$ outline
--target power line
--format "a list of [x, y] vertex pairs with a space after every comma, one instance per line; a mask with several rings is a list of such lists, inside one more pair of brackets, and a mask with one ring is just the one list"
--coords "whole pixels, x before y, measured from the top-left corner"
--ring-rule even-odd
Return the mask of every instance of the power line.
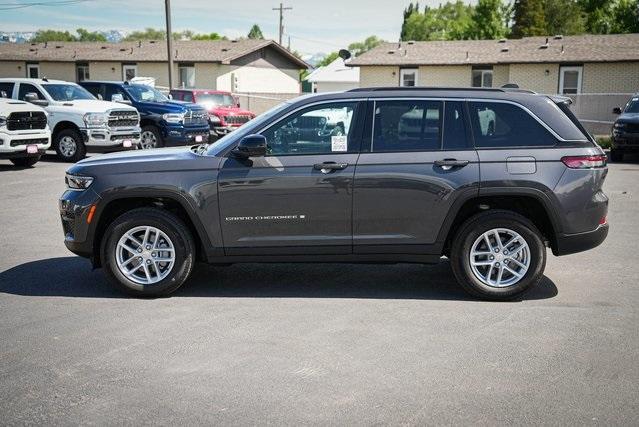
[[44, 1], [25, 3], [0, 3], [0, 10], [14, 10], [27, 8], [37, 6], [44, 6], [48, 7], [63, 6], [72, 5], [86, 2], [94, 0], [57, 0], [59, 1], [44, 2]]

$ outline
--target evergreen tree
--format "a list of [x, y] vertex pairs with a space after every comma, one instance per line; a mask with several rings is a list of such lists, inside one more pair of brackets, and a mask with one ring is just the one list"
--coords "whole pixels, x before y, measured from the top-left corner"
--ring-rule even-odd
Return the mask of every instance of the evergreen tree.
[[262, 32], [260, 28], [257, 24], [254, 24], [251, 28], [249, 32], [247, 37], [250, 39], [264, 39], [263, 33]]
[[533, 36], [546, 35], [547, 29], [547, 24], [544, 9], [544, 0], [515, 0], [514, 5], [514, 23], [512, 29], [512, 33], [513, 37], [518, 38], [529, 36]]
[[505, 11], [507, 10], [501, 0], [479, 0], [472, 14], [472, 23], [470, 27], [468, 37], [474, 39], [497, 39], [505, 37], [508, 33], [507, 24], [508, 18], [504, 16]]
[[407, 22], [411, 15], [415, 14], [419, 14], [419, 1], [414, 4], [411, 2], [408, 7], [405, 8], [403, 14], [403, 20], [400, 37], [401, 40], [409, 40], [406, 38], [407, 34]]
[[586, 29], [586, 15], [582, 8], [577, 0], [545, 0], [544, 11], [547, 23], [546, 35], [553, 35], [558, 34], [569, 35], [583, 34]]

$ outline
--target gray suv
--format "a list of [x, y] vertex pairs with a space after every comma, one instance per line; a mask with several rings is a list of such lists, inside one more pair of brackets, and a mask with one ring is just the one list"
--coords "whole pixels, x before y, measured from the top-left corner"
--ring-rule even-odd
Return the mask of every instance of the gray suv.
[[583, 251], [599, 245], [609, 232], [606, 217], [608, 200], [601, 188], [607, 173], [606, 156], [568, 109], [569, 99], [510, 89], [371, 88], [303, 97], [279, 105], [213, 144], [106, 155], [83, 160], [66, 171], [67, 191], [61, 196], [60, 207], [66, 246], [76, 254], [90, 258], [118, 287], [137, 295], [161, 295], [173, 292], [187, 280], [197, 260], [220, 265], [248, 262], [433, 263], [447, 256], [457, 281], [471, 294], [486, 299], [513, 299], [539, 282], [543, 274], [548, 246], [556, 256]]

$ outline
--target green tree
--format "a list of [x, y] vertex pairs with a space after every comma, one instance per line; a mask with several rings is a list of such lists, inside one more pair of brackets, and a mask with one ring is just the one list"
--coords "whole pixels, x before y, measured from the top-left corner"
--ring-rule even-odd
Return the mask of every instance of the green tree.
[[514, 23], [512, 29], [512, 33], [513, 37], [518, 38], [529, 36], [533, 36], [546, 35], [547, 25], [544, 9], [544, 0], [515, 0], [514, 5]]
[[468, 34], [469, 38], [476, 39], [498, 39], [506, 37], [509, 31], [507, 25], [509, 19], [508, 12], [509, 8], [500, 0], [479, 0], [477, 5], [472, 12], [471, 18], [472, 22], [469, 28]]
[[385, 41], [373, 35], [368, 37], [362, 42], [358, 42], [352, 43], [348, 46], [348, 50], [350, 51], [353, 56], [357, 56], [374, 48], [378, 46]]
[[404, 40], [416, 40], [420, 41], [429, 40], [455, 40], [466, 39], [470, 37], [470, 30], [472, 23], [472, 19], [473, 7], [464, 3], [463, 1], [459, 0], [453, 3], [448, 2], [436, 8], [425, 7], [422, 13], [413, 13], [406, 19], [405, 34]]
[[122, 41], [133, 41], [156, 40], [161, 40], [166, 39], [166, 32], [162, 30], [158, 30], [153, 28], [147, 28], [143, 31], [136, 31], [132, 32], [125, 37]]
[[211, 32], [213, 33], [205, 34], [196, 34], [191, 37], [191, 40], [227, 40], [227, 38], [215, 32]]
[[639, 33], [639, 0], [619, 0], [616, 4], [613, 10], [613, 22], [611, 30], [611, 33]]
[[56, 41], [69, 42], [76, 41], [75, 36], [67, 31], [47, 30], [38, 30], [35, 35], [31, 40], [31, 42], [40, 43], [52, 41]]
[[104, 35], [97, 32], [91, 32], [83, 28], [78, 28], [76, 31], [78, 35], [77, 41], [88, 42], [106, 42], [107, 40]]
[[554, 34], [570, 35], [583, 34], [586, 29], [586, 14], [577, 0], [545, 0], [544, 11], [547, 25], [546, 30], [546, 35], [556, 35]]
[[338, 58], [338, 52], [334, 51], [336, 52], [332, 52], [327, 55], [320, 61], [316, 64], [316, 67], [320, 67], [328, 65]]
[[401, 40], [409, 40], [406, 38], [407, 34], [407, 20], [415, 13], [419, 14], [419, 1], [414, 4], [411, 2], [408, 7], [405, 8], [403, 14], [403, 20], [400, 37]]
[[254, 24], [251, 28], [247, 36], [250, 39], [264, 39], [263, 33], [262, 32], [260, 28], [257, 24]]

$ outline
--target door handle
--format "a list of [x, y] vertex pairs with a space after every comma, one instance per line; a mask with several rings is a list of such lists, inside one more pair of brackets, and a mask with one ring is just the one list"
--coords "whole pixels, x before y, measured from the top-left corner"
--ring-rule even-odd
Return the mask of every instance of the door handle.
[[437, 166], [446, 171], [450, 170], [456, 167], [460, 168], [465, 166], [469, 164], [468, 160], [446, 159], [442, 159], [444, 160], [437, 160], [433, 163]]
[[348, 163], [325, 162], [323, 163], [314, 164], [314, 169], [319, 170], [323, 173], [326, 174], [331, 172], [335, 170], [341, 170], [345, 169], [348, 165]]

